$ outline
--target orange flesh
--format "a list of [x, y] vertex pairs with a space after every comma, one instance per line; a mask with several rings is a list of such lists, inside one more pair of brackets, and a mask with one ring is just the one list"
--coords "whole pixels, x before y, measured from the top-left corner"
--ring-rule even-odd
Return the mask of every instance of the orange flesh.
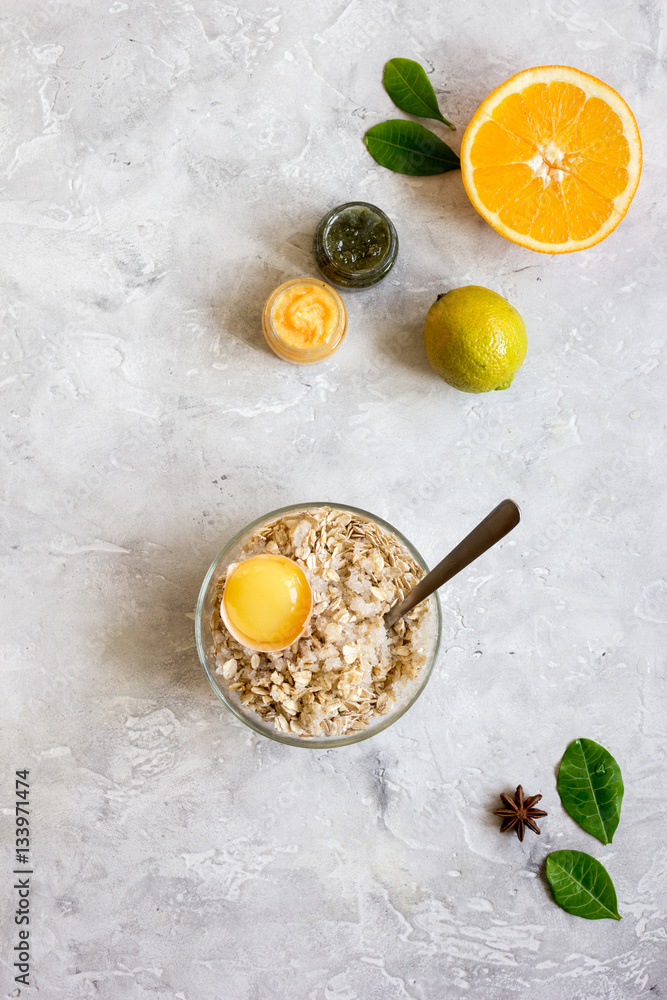
[[274, 331], [281, 341], [293, 348], [306, 350], [321, 346], [329, 341], [336, 328], [338, 320], [338, 307], [329, 293], [323, 288], [315, 284], [304, 283], [287, 288], [277, 297], [271, 312], [271, 320]]
[[628, 188], [631, 153], [621, 118], [612, 107], [599, 97], [587, 95], [581, 87], [565, 80], [532, 84], [507, 96], [492, 108], [473, 138], [469, 158], [474, 188], [483, 206], [496, 215], [499, 223], [511, 232], [546, 245], [557, 245], [593, 238], [621, 207], [614, 202]]

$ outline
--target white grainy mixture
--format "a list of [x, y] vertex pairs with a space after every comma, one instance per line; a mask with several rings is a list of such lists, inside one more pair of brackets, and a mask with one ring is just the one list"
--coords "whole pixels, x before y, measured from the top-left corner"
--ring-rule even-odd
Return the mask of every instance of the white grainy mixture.
[[219, 612], [226, 574], [218, 579], [211, 621], [217, 664], [216, 670], [231, 691], [237, 692], [242, 704], [282, 731], [306, 737], [347, 734], [364, 729], [375, 716], [388, 713], [405, 684], [417, 677], [426, 660], [426, 647], [433, 633], [435, 613], [433, 600], [423, 602], [388, 631], [381, 616], [413, 587], [424, 574], [403, 543], [368, 519], [347, 511], [323, 507], [291, 512], [261, 527], [245, 545], [237, 561], [265, 552], [277, 552], [292, 559], [304, 569], [312, 587], [314, 605], [311, 620], [303, 636], [287, 649], [276, 653], [256, 653], [239, 644], [224, 627]]

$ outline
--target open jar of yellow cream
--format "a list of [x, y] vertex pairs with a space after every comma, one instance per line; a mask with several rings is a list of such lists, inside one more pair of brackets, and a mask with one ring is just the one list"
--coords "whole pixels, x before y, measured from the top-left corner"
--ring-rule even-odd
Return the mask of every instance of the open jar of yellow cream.
[[262, 316], [262, 325], [265, 338], [272, 350], [282, 359], [298, 363], [311, 363], [324, 360], [334, 353], [343, 341], [347, 328], [347, 310], [341, 297], [330, 285], [318, 279], [294, 278], [278, 286], [267, 299]]

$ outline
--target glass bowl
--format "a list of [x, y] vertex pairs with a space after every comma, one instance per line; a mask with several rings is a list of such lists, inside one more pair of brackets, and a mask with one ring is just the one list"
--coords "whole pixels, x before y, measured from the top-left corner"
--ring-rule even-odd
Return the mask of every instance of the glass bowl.
[[429, 568], [420, 554], [405, 536], [389, 523], [365, 510], [342, 504], [318, 501], [285, 506], [267, 513], [247, 525], [229, 541], [210, 566], [200, 590], [195, 617], [195, 631], [198, 654], [205, 673], [215, 693], [234, 715], [258, 734], [287, 745], [311, 749], [319, 749], [346, 746], [363, 741], [386, 729], [400, 718], [414, 703], [425, 688], [436, 661], [440, 641], [442, 624], [441, 607], [436, 593], [429, 598], [436, 615], [436, 627], [429, 647], [426, 651], [426, 661], [415, 679], [407, 683], [388, 714], [375, 716], [365, 729], [349, 734], [315, 737], [304, 737], [276, 730], [271, 722], [264, 721], [258, 714], [242, 705], [235, 692], [228, 690], [222, 676], [216, 673], [216, 659], [213, 640], [209, 625], [217, 580], [230, 564], [236, 560], [244, 545], [259, 527], [287, 513], [321, 507], [350, 512], [370, 520], [399, 539], [426, 573]]

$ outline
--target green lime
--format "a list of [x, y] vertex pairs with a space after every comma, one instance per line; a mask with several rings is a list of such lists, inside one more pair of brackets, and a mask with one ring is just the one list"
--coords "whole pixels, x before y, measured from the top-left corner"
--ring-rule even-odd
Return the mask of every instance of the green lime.
[[438, 297], [427, 314], [424, 330], [424, 341], [429, 362], [440, 377], [450, 385], [465, 392], [478, 393], [508, 388], [525, 358], [527, 347], [526, 329], [521, 315], [507, 300], [497, 293], [483, 286], [469, 285], [458, 288]]

